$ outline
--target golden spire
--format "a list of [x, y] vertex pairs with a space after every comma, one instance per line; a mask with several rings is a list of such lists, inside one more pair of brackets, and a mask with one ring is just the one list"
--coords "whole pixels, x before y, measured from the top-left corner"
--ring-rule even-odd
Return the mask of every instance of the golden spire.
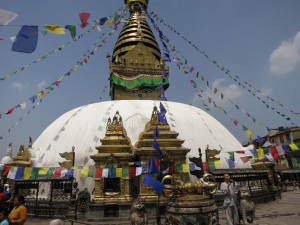
[[129, 9], [130, 15], [118, 37], [116, 44], [115, 44], [110, 64], [111, 80], [111, 92], [113, 100], [138, 99], [159, 100], [158, 96], [168, 88], [169, 83], [168, 78], [169, 72], [169, 68], [165, 66], [161, 55], [160, 48], [150, 27], [146, 19], [146, 13], [148, 2], [148, 0], [125, 0], [124, 2]]

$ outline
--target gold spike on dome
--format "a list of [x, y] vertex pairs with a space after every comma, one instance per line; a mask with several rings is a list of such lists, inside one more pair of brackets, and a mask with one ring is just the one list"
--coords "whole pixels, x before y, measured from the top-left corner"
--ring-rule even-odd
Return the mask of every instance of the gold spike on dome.
[[168, 88], [169, 84], [168, 75], [169, 77], [169, 68], [164, 63], [159, 46], [151, 29], [146, 19], [146, 12], [148, 1], [144, 0], [124, 0], [130, 12], [130, 16], [119, 35], [112, 54], [110, 65], [111, 95], [113, 100], [130, 100], [135, 99], [156, 100], [160, 100], [159, 96]]

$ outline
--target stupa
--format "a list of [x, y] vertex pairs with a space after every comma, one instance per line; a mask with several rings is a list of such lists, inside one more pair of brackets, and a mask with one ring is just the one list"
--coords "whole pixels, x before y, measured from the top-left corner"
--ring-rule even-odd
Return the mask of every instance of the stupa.
[[[120, 33], [113, 50], [109, 65], [110, 71], [110, 86], [112, 100], [81, 106], [65, 113], [48, 126], [33, 144], [31, 149], [35, 154], [31, 158], [32, 166], [39, 167], [58, 167], [60, 162], [64, 161], [59, 153], [69, 151], [75, 145], [75, 166], [95, 166], [102, 169], [102, 165], [111, 165], [126, 166], [129, 162], [140, 161], [147, 161], [150, 155], [155, 156], [155, 151], [152, 146], [155, 123], [162, 130], [161, 136], [157, 140], [163, 151], [167, 152], [173, 164], [180, 163], [189, 163], [189, 157], [199, 157], [199, 147], [203, 150], [207, 148], [220, 150], [221, 168], [228, 168], [226, 158], [224, 153], [243, 148], [239, 141], [220, 123], [206, 112], [196, 107], [186, 104], [161, 100], [169, 85], [169, 68], [164, 61], [158, 44], [146, 19], [145, 11], [147, 10], [148, 0], [124, 0], [130, 12], [130, 17]], [[149, 201], [156, 201], [155, 192], [149, 187], [141, 187], [143, 174], [133, 179], [127, 176], [120, 178], [92, 178], [80, 177], [79, 172], [74, 175], [80, 191], [86, 188], [92, 195], [95, 212], [99, 209], [105, 212], [107, 205], [112, 206], [107, 211], [119, 215], [128, 216], [128, 205], [136, 195], [147, 197]], [[161, 103], [167, 111], [165, 115], [168, 124], [161, 124], [154, 120], [155, 114]], [[238, 162], [236, 167], [243, 168], [251, 168], [249, 163]], [[195, 177], [188, 174], [181, 174], [181, 179], [186, 181]], [[127, 206], [122, 209], [122, 204]]]

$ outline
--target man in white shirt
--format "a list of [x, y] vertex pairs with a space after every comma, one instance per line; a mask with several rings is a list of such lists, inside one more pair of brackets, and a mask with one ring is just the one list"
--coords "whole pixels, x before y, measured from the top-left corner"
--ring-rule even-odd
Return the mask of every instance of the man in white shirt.
[[239, 217], [237, 205], [237, 197], [238, 187], [238, 183], [232, 180], [229, 174], [224, 174], [224, 182], [221, 183], [221, 191], [223, 192], [224, 196], [224, 201], [223, 205], [225, 209], [225, 213], [227, 221], [227, 225], [238, 225], [239, 223]]

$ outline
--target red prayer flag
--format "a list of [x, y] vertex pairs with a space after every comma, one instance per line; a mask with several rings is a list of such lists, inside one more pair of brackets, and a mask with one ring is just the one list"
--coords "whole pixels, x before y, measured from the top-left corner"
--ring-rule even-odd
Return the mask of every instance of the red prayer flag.
[[243, 162], [244, 163], [248, 162], [249, 160], [249, 158], [247, 157], [240, 157], [240, 158]]
[[206, 172], [210, 171], [209, 170], [208, 162], [202, 162], [203, 168], [204, 171]]
[[240, 154], [245, 154], [245, 151], [243, 150], [237, 150], [239, 151], [235, 151], [235, 153]]
[[136, 177], [136, 168], [134, 167], [130, 167], [129, 170], [129, 177], [132, 178]]
[[6, 110], [8, 111], [4, 113], [6, 114], [10, 114], [14, 111], [14, 107], [8, 110]]
[[9, 166], [4, 166], [2, 174], [3, 177], [7, 176], [9, 172], [10, 168]]
[[100, 168], [96, 168], [95, 174], [95, 178], [101, 178], [102, 176], [102, 170], [104, 169]]
[[239, 121], [235, 119], [233, 122], [236, 126], [238, 125]]
[[270, 146], [270, 150], [271, 154], [275, 161], [277, 161], [279, 159], [278, 152], [276, 146]]
[[91, 14], [89, 13], [87, 13], [83, 12], [85, 13], [80, 13], [79, 15], [81, 22], [81, 28], [83, 28], [87, 26], [88, 22], [87, 22]]
[[171, 174], [171, 175], [176, 173], [176, 169], [175, 165], [170, 165], [169, 168], [169, 174]]
[[61, 172], [63, 168], [61, 166], [60, 168], [56, 168], [53, 174], [53, 178], [60, 178], [61, 176]]

